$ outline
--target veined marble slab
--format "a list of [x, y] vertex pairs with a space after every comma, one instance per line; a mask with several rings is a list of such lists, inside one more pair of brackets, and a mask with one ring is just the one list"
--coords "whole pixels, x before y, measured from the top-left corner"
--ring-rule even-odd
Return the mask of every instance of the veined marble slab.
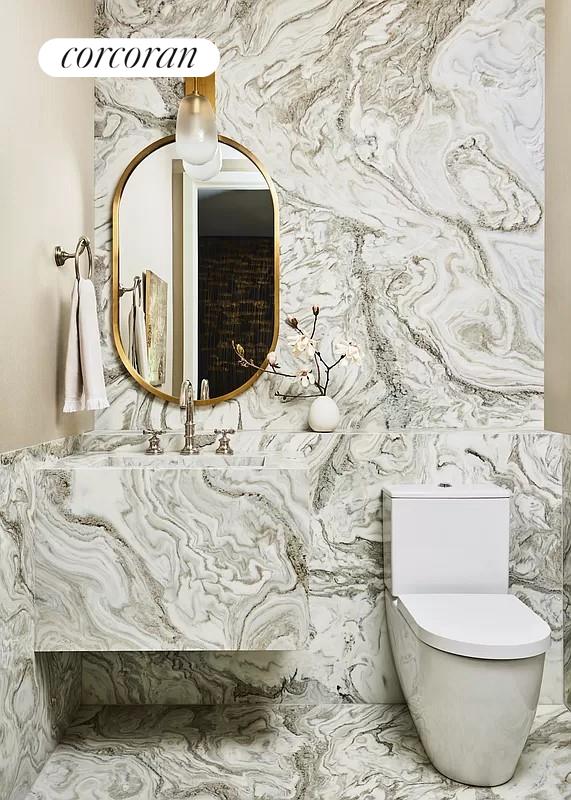
[[[280, 205], [281, 307], [285, 313], [309, 314], [312, 302], [320, 303], [324, 323], [321, 345], [325, 352], [337, 337], [357, 339], [363, 352], [363, 365], [333, 372], [331, 389], [339, 402], [344, 426], [379, 432], [386, 428], [542, 427], [543, 423], [543, 0], [406, 0], [358, 5], [337, 0], [288, 0], [283, 2], [230, 0], [147, 0], [143, 3], [97, 0], [96, 36], [182, 36], [198, 30], [214, 40], [222, 55], [216, 78], [218, 131], [243, 143], [261, 159], [275, 183]], [[96, 83], [96, 274], [110, 407], [97, 416], [97, 428], [180, 427], [179, 410], [142, 391], [124, 370], [114, 350], [111, 333], [111, 199], [118, 180], [129, 161], [145, 146], [174, 131], [182, 80], [104, 79]], [[231, 403], [196, 409], [202, 426], [305, 430], [309, 400], [281, 404], [273, 395], [290, 387], [288, 381], [265, 376]], [[278, 351], [281, 365], [293, 366], [286, 342], [288, 331], [282, 316]]]
[[73, 653], [34, 654], [33, 540], [34, 531], [30, 512], [34, 502], [34, 473], [39, 464], [55, 461], [75, 449], [79, 437], [64, 439], [0, 455], [0, 799], [5, 800], [23, 800], [79, 704], [81, 692], [81, 666], [79, 657]]
[[561, 706], [541, 708], [513, 779], [505, 785], [488, 789], [463, 786], [444, 777], [431, 766], [419, 741], [405, 706], [300, 706], [288, 709], [255, 704], [241, 707], [88, 707], [83, 709], [34, 786], [28, 800], [171, 800], [189, 798], [200, 800], [364, 800], [554, 800], [571, 797], [567, 746], [571, 732], [571, 713]]
[[[264, 700], [287, 704], [312, 703], [384, 703], [402, 701], [392, 659], [384, 614], [381, 491], [387, 483], [496, 483], [512, 490], [510, 588], [551, 626], [553, 642], [547, 658], [541, 696], [544, 703], [562, 703], [561, 503], [561, 438], [558, 434], [472, 431], [428, 432], [404, 430], [374, 434], [362, 432], [328, 434], [238, 431], [233, 438], [236, 454], [273, 453], [276, 458], [304, 458], [311, 495], [311, 550], [308, 562], [310, 601], [311, 635], [307, 650], [296, 653], [263, 652], [183, 653], [169, 652], [86, 654], [83, 660], [83, 701], [87, 703], [248, 703]], [[102, 456], [145, 448], [145, 437], [136, 432], [112, 433], [97, 432], [84, 437], [90, 452], [98, 451]], [[201, 445], [211, 452], [215, 437], [201, 432]], [[180, 434], [165, 437], [165, 447], [180, 448]]]
[[36, 651], [258, 650], [303, 648], [307, 641], [309, 621], [307, 560], [309, 539], [308, 484], [304, 468], [206, 467], [174, 468], [167, 456], [160, 470], [158, 458], [151, 469], [141, 465], [137, 457], [135, 467], [108, 467], [108, 457], [90, 467], [64, 466], [37, 471], [36, 540], [35, 549]]

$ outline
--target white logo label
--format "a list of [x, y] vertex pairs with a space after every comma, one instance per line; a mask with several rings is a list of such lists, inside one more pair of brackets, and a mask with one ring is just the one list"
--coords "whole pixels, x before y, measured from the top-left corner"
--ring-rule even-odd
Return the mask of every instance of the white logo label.
[[174, 38], [170, 39], [154, 39], [58, 38], [49, 40], [41, 47], [38, 58], [41, 69], [50, 76], [57, 77], [199, 77], [212, 74], [219, 64], [220, 56], [218, 49], [210, 40], [201, 38], [193, 39]]

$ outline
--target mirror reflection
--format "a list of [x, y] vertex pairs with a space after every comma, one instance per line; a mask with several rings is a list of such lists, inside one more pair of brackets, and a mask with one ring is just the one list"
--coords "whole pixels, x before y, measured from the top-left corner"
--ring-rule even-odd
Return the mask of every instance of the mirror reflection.
[[199, 398], [212, 401], [237, 393], [254, 381], [237, 363], [231, 341], [240, 341], [261, 363], [277, 338], [277, 275], [278, 267], [277, 206], [274, 189], [253, 155], [236, 143], [221, 136], [222, 168], [218, 176], [204, 183], [185, 173], [182, 162], [177, 156], [171, 136], [141, 154], [126, 172], [117, 190], [114, 218], [116, 301], [117, 336], [120, 341], [119, 351], [131, 374], [153, 393], [176, 402], [184, 379], [190, 379]]

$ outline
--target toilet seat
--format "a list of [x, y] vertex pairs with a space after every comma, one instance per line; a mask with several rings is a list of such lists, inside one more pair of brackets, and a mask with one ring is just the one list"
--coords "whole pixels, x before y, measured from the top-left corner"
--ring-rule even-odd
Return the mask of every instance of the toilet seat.
[[418, 638], [431, 647], [453, 654], [482, 659], [521, 659], [545, 653], [549, 648], [550, 630], [548, 625], [514, 595], [504, 594], [405, 594], [397, 597], [397, 608]]

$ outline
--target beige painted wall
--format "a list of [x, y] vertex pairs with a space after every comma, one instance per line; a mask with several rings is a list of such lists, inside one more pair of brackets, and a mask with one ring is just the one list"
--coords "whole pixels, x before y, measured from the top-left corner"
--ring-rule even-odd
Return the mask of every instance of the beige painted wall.
[[0, 452], [21, 447], [92, 428], [92, 414], [62, 415], [63, 366], [68, 320], [69, 298], [73, 283], [73, 266], [70, 261], [62, 271], [55, 266], [52, 253], [56, 243], [73, 250], [81, 232], [92, 237], [94, 200], [93, 181], [93, 82], [87, 79], [55, 79], [42, 74], [36, 58], [41, 43], [52, 37], [94, 35], [93, 0], [0, 0], [3, 33], [0, 51], [0, 75], [2, 114], [0, 129], [0, 277]]
[[546, 5], [546, 211], [545, 258], [545, 427], [550, 430], [571, 433], [571, 2], [567, 0], [547, 0]]

